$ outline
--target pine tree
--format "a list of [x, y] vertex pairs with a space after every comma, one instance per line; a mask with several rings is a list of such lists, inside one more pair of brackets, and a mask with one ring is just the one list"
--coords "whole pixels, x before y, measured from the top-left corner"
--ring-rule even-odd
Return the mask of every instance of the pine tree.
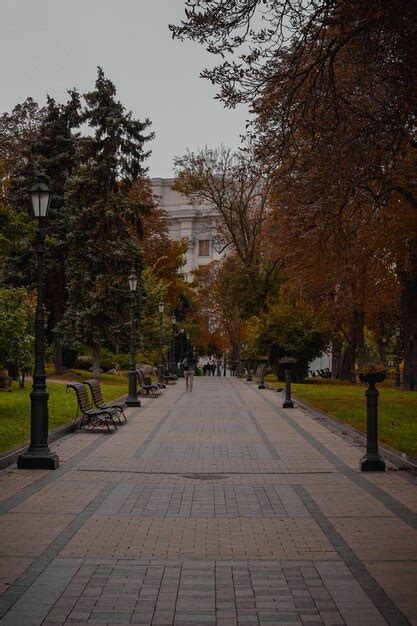
[[145, 134], [151, 122], [147, 119], [143, 122], [135, 119], [116, 98], [116, 90], [112, 82], [104, 76], [103, 69], [99, 68], [95, 88], [84, 96], [86, 104], [82, 119], [93, 131], [91, 135], [80, 138], [77, 143], [76, 158], [77, 165], [68, 182], [66, 201], [68, 205], [68, 243], [67, 280], [68, 300], [61, 331], [68, 344], [88, 345], [93, 351], [93, 374], [97, 376], [100, 372], [100, 350], [103, 342], [117, 343], [123, 335], [128, 318], [128, 303], [129, 299], [127, 277], [133, 267], [139, 274], [141, 263], [138, 241], [141, 235], [141, 216], [148, 206], [146, 201], [138, 200], [138, 194], [131, 193], [146, 173], [143, 163], [150, 153], [144, 151], [144, 144], [153, 138], [153, 133]]
[[[48, 95], [46, 107], [41, 108], [30, 98], [21, 105], [17, 105], [11, 115], [3, 115], [4, 129], [9, 131], [8, 135], [11, 139], [16, 130], [20, 128], [22, 136], [8, 142], [9, 147], [8, 158], [10, 181], [7, 200], [10, 206], [18, 214], [25, 214], [28, 210], [29, 199], [28, 190], [35, 180], [37, 170], [44, 170], [47, 180], [52, 192], [51, 202], [47, 225], [47, 240], [45, 263], [45, 305], [48, 312], [48, 337], [53, 338], [55, 369], [56, 373], [62, 373], [62, 353], [59, 337], [54, 331], [63, 316], [66, 298], [65, 281], [65, 266], [67, 231], [64, 197], [65, 185], [74, 165], [75, 145], [78, 135], [73, 132], [80, 124], [80, 100], [76, 90], [69, 92], [69, 100], [64, 104], [60, 104]], [[13, 250], [5, 264], [5, 282], [18, 283], [30, 287], [36, 283], [34, 257], [30, 246], [22, 245]]]
[[45, 170], [52, 191], [51, 206], [48, 221], [49, 226], [46, 262], [46, 302], [49, 313], [48, 324], [48, 331], [53, 340], [55, 373], [62, 374], [62, 350], [60, 337], [56, 330], [63, 316], [66, 303], [66, 273], [65, 268], [67, 252], [68, 226], [68, 217], [66, 213], [65, 194], [66, 183], [73, 170], [78, 136], [74, 131], [80, 125], [80, 101], [79, 94], [75, 91], [71, 91], [69, 101], [63, 105], [57, 104], [53, 98], [48, 97], [44, 120], [41, 126], [39, 136], [33, 147], [34, 161], [38, 168]]

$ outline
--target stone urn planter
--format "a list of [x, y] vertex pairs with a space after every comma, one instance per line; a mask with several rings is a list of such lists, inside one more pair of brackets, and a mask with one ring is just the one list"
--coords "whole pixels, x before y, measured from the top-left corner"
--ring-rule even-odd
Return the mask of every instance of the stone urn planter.
[[266, 369], [268, 361], [268, 357], [264, 355], [261, 355], [257, 357], [257, 375], [259, 379], [258, 389], [264, 389], [266, 388], [265, 383], [265, 377]]
[[386, 377], [386, 371], [371, 371], [367, 372], [359, 372], [359, 378], [361, 382], [366, 383], [370, 385], [374, 385], [380, 383], [384, 381]]
[[0, 370], [0, 391], [7, 391], [11, 392], [12, 390], [12, 380], [7, 371], [3, 370]]

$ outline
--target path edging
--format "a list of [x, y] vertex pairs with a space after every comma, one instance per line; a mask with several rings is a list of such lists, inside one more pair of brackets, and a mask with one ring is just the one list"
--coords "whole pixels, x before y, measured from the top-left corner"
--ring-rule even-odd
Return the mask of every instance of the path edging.
[[[29, 448], [29, 442], [7, 451], [0, 456], [0, 469], [3, 469], [15, 463], [20, 455], [24, 453]], [[51, 443], [76, 430], [81, 422], [79, 417], [75, 421], [56, 428], [49, 432], [48, 438], [48, 442]]]
[[[347, 431], [347, 435], [360, 438], [366, 446], [366, 434], [345, 422], [337, 420], [335, 417], [321, 411], [304, 400], [300, 400], [297, 396], [292, 396], [299, 406], [313, 417], [313, 419], [320, 419], [325, 427], [329, 426], [326, 421], [330, 423], [340, 434], [344, 434], [340, 431]], [[398, 469], [406, 469], [414, 472], [417, 471], [417, 459], [406, 454], [384, 443], [379, 441], [378, 446], [383, 452], [385, 457]], [[265, 388], [276, 393], [280, 393], [275, 386], [265, 382]]]

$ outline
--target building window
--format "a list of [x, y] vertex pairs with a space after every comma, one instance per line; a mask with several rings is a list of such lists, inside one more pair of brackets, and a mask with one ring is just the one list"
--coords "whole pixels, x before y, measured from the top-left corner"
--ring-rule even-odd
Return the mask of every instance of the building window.
[[208, 240], [199, 240], [199, 245], [198, 252], [200, 257], [209, 257], [210, 255], [210, 241]]

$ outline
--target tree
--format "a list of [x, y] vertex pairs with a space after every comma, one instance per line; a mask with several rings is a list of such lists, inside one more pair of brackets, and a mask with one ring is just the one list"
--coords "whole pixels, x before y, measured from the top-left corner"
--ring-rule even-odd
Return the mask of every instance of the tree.
[[[251, 103], [255, 116], [251, 134], [256, 144], [256, 157], [268, 167], [274, 181], [277, 203], [292, 207], [294, 218], [305, 227], [299, 230], [298, 251], [301, 255], [307, 241], [313, 247], [332, 238], [337, 229], [334, 221], [338, 215], [345, 223], [356, 222], [364, 233], [370, 234], [370, 265], [385, 269], [390, 281], [394, 267], [401, 296], [405, 361], [405, 387], [414, 388], [417, 363], [417, 321], [415, 306], [417, 297], [416, 240], [417, 188], [415, 178], [417, 144], [414, 119], [416, 107], [416, 78], [413, 70], [417, 49], [417, 20], [414, 1], [380, 0], [369, 4], [356, 0], [321, 0], [314, 2], [259, 0], [243, 3], [232, 0], [188, 0], [185, 22], [172, 28], [174, 36], [194, 39], [207, 45], [210, 51], [222, 56], [222, 63], [203, 74], [220, 87], [219, 97], [230, 107], [243, 100]], [[347, 289], [362, 303], [351, 320], [350, 347], [345, 369], [354, 363], [356, 335], [360, 344], [367, 302], [359, 291], [365, 287], [355, 278]], [[352, 247], [352, 233], [348, 233], [342, 249], [359, 253], [355, 275], [360, 276], [359, 266], [364, 267], [360, 244]], [[377, 272], [367, 270], [366, 284], [379, 283]], [[339, 299], [340, 287], [333, 281], [332, 299]]]
[[46, 305], [49, 312], [48, 323], [49, 336], [52, 336], [54, 353], [55, 373], [61, 374], [63, 366], [61, 341], [57, 328], [63, 317], [66, 303], [66, 265], [68, 232], [67, 227], [67, 208], [65, 204], [65, 190], [67, 181], [75, 166], [76, 144], [78, 140], [78, 135], [74, 133], [81, 121], [80, 100], [77, 91], [72, 91], [66, 104], [62, 105], [57, 104], [54, 99], [48, 97], [44, 118], [40, 127], [39, 137], [33, 146], [33, 160], [37, 168], [44, 169], [47, 174], [52, 191], [51, 207], [48, 219], [48, 242], [45, 266], [46, 270]]
[[[65, 283], [65, 265], [67, 232], [66, 209], [64, 201], [65, 185], [74, 165], [75, 147], [78, 136], [73, 132], [80, 125], [80, 104], [78, 92], [70, 91], [68, 100], [63, 106], [48, 96], [46, 106], [40, 109], [33, 100], [29, 99], [14, 109], [11, 115], [6, 114], [2, 115], [3, 127], [3, 144], [7, 166], [6, 203], [10, 211], [14, 212], [19, 223], [27, 221], [26, 216], [28, 208], [28, 190], [33, 183], [37, 170], [44, 170], [52, 192], [51, 205], [48, 217], [48, 236], [45, 260], [45, 302], [48, 313], [48, 335], [53, 337], [55, 369], [56, 373], [62, 373], [62, 353], [58, 334], [53, 331], [62, 318], [66, 300]], [[28, 228], [21, 229], [20, 238], [12, 249], [9, 245], [8, 258], [5, 262], [3, 270], [4, 282], [12, 284], [19, 283], [28, 287], [35, 284], [35, 268], [30, 248], [27, 244]], [[13, 233], [13, 219], [6, 226], [8, 232]], [[30, 231], [32, 239], [34, 229]]]
[[133, 187], [147, 173], [142, 164], [150, 153], [144, 151], [144, 146], [154, 135], [145, 133], [151, 122], [147, 119], [143, 122], [135, 119], [116, 98], [116, 88], [99, 67], [94, 90], [84, 95], [86, 106], [80, 119], [92, 129], [93, 134], [81, 137], [77, 143], [75, 158], [76, 166], [68, 181], [65, 200], [68, 207], [68, 244], [67, 279], [68, 301], [60, 331], [68, 343], [76, 342], [90, 346], [93, 354], [93, 375], [100, 375], [100, 350], [104, 341], [116, 342], [123, 334], [123, 328], [127, 324], [128, 300], [127, 277], [133, 267], [139, 274], [141, 267], [139, 241], [142, 231], [141, 217], [148, 209], [147, 203], [131, 194]]
[[283, 357], [294, 357], [298, 360], [293, 372], [295, 380], [303, 381], [308, 371], [308, 364], [321, 354], [328, 345], [330, 337], [329, 329], [317, 316], [311, 307], [302, 302], [287, 302], [283, 299], [280, 304], [272, 306], [268, 312], [254, 318], [248, 324], [248, 339], [247, 352], [255, 357], [259, 355], [268, 355], [268, 361], [275, 369], [278, 377], [282, 377], [282, 367], [279, 363], [279, 359]]
[[34, 331], [33, 327], [36, 302], [34, 295], [21, 288], [0, 288], [0, 364], [6, 368], [12, 366], [18, 372], [19, 382], [19, 387], [23, 389], [25, 382], [25, 374], [33, 364]]
[[265, 235], [270, 207], [269, 202], [270, 187], [268, 179], [259, 164], [248, 154], [234, 152], [222, 146], [216, 149], [202, 149], [196, 153], [188, 152], [182, 157], [176, 159], [177, 177], [174, 188], [188, 197], [193, 204], [204, 203], [212, 208], [213, 237], [221, 245], [221, 249], [234, 253], [245, 271], [247, 286], [252, 296], [251, 302], [252, 312], [266, 308], [269, 291], [277, 278], [280, 265], [280, 260], [268, 244]]
[[[177, 241], [170, 239], [168, 225], [167, 213], [155, 204], [149, 181], [144, 181], [139, 189], [135, 186], [130, 195], [143, 200], [149, 205], [149, 209], [142, 217], [143, 236], [141, 242], [141, 248], [144, 264], [152, 268], [155, 275], [167, 283], [166, 297], [173, 307], [184, 290], [185, 284], [183, 278], [179, 271], [185, 262], [185, 254], [187, 250], [187, 242], [183, 240]], [[145, 198], [140, 195], [145, 191]]]

